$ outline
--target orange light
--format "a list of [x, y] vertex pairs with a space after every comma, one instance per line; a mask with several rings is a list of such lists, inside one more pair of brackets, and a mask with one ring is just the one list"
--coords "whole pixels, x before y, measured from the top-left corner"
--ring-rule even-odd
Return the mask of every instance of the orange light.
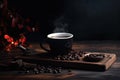
[[11, 42], [11, 44], [14, 44], [14, 42]]
[[10, 38], [10, 36], [6, 34], [4, 36], [5, 40], [6, 39]]
[[6, 40], [9, 42], [13, 42], [13, 38], [11, 37], [8, 39]]
[[14, 41], [14, 45], [17, 46], [18, 44], [17, 40], [15, 43]]
[[26, 41], [26, 36], [25, 38], [24, 34], [20, 34], [20, 38], [18, 40], [14, 40], [14, 38], [6, 34], [5, 33], [4, 37], [7, 41], [8, 42], [9, 42], [8, 46], [7, 44], [5, 50], [9, 52], [9, 50], [10, 52], [13, 47], [17, 47], [20, 42], [22, 44], [20, 45], [24, 45], [24, 44]]

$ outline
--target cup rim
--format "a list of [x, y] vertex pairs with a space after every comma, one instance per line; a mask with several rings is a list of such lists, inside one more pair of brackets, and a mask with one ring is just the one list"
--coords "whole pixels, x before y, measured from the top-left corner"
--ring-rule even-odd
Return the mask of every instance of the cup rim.
[[[73, 34], [65, 32], [54, 32], [56, 33], [51, 33], [47, 35], [47, 38], [52, 39], [69, 39], [73, 37]], [[60, 38], [54, 38], [51, 36], [62, 35], [60, 34], [64, 35], [68, 34], [66, 35], [70, 37]]]

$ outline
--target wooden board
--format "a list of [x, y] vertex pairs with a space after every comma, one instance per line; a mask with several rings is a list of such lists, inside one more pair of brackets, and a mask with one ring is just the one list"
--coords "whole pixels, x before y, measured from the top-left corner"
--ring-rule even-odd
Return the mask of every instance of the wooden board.
[[46, 57], [45, 59], [45, 57], [41, 57], [36, 55], [32, 56], [24, 56], [18, 57], [16, 58], [20, 58], [27, 62], [39, 64], [50, 65], [64, 67], [62, 68], [75, 69], [85, 70], [100, 71], [104, 71], [108, 70], [115, 61], [116, 59], [116, 55], [115, 54], [107, 53], [92, 52], [86, 52], [89, 53], [100, 54], [104, 54], [105, 56], [106, 57], [102, 60], [98, 62], [88, 62], [83, 60], [83, 58], [82, 56], [80, 60], [71, 60], [73, 61], [65, 60], [57, 60], [50, 58]]

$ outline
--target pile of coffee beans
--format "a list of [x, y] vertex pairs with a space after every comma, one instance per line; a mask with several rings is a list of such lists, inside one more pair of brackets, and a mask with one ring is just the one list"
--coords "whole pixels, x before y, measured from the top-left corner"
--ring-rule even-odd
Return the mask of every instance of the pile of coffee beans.
[[102, 60], [106, 57], [105, 56], [104, 54], [89, 54], [83, 57], [85, 58], [82, 60], [92, 62], [97, 62]]
[[105, 56], [104, 54], [93, 54], [95, 53], [91, 54], [90, 54], [86, 52], [82, 51], [78, 51], [78, 52], [74, 50], [73, 49], [70, 53], [63, 55], [59, 55], [53, 58], [56, 60], [62, 60], [67, 61], [71, 61], [78, 60], [76, 61], [83, 60], [89, 62], [97, 62], [102, 60], [106, 57]]
[[62, 71], [62, 67], [56, 67], [48, 65], [47, 65], [33, 64], [24, 62], [20, 59], [18, 60], [17, 60], [13, 62], [15, 66], [16, 65], [18, 65], [13, 67], [18, 67], [16, 68], [20, 71], [19, 72], [27, 74], [35, 74], [46, 73], [50, 73], [55, 74], [63, 72]]
[[59, 55], [53, 58], [56, 60], [67, 60], [71, 61], [76, 60], [80, 60], [82, 56], [83, 57], [86, 53], [82, 51], [77, 52], [77, 51], [72, 50], [70, 53], [63, 55]]
[[62, 69], [61, 67], [57, 67], [45, 66], [37, 65], [39, 66], [33, 67], [22, 67], [22, 68], [25, 74], [26, 73], [31, 73], [35, 74], [46, 73], [53, 73], [54, 74], [61, 73]]

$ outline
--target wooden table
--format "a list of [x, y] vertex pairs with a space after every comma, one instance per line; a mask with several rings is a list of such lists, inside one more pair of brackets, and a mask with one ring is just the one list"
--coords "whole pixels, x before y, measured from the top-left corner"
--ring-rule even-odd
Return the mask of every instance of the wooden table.
[[[74, 49], [90, 52], [99, 52], [112, 53], [116, 54], [117, 58], [116, 62], [106, 71], [102, 72], [96, 71], [92, 71], [76, 70], [71, 70], [71, 72], [70, 72], [67, 70], [63, 70], [63, 72], [59, 74], [38, 74], [24, 75], [14, 74], [17, 72], [13, 71], [15, 72], [7, 72], [7, 75], [6, 72], [0, 72], [0, 80], [9, 80], [7, 79], [16, 80], [27, 80], [25, 79], [34, 80], [64, 80], [62, 79], [67, 80], [89, 80], [87, 79], [92, 80], [108, 80], [106, 79], [113, 80], [120, 80], [120, 53], [119, 54], [120, 48], [120, 41], [80, 41], [78, 42], [74, 42], [73, 46], [73, 50]], [[44, 52], [44, 50], [43, 50], [39, 47], [39, 43], [32, 43], [33, 48], [37, 51], [41, 51]]]

